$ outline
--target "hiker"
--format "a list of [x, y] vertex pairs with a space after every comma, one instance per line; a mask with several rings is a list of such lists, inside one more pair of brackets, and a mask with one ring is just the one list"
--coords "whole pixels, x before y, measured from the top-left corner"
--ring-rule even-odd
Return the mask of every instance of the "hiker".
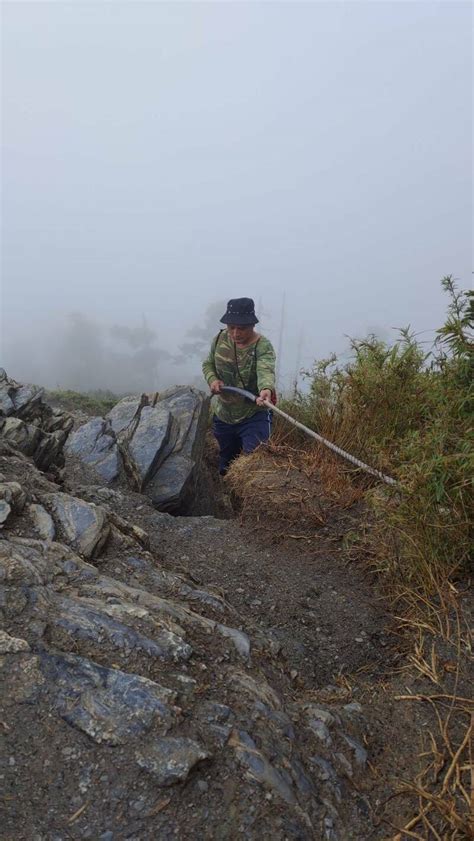
[[[210, 352], [202, 367], [204, 376], [210, 388], [212, 395], [216, 395], [213, 423], [213, 432], [220, 448], [219, 471], [221, 476], [225, 475], [232, 460], [241, 452], [250, 453], [261, 443], [267, 441], [271, 435], [272, 412], [262, 404], [265, 399], [276, 404], [275, 379], [275, 352], [269, 340], [254, 330], [258, 320], [255, 314], [254, 301], [249, 298], [230, 299], [226, 312], [220, 320], [225, 326], [212, 341]], [[220, 390], [224, 385], [242, 388], [258, 396], [255, 404], [237, 394], [224, 393]]]

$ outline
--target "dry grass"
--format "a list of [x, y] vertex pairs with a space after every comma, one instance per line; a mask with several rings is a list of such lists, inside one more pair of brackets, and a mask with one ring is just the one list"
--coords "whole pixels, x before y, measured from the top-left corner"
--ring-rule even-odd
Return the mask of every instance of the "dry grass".
[[411, 603], [411, 613], [400, 618], [402, 627], [411, 634], [412, 650], [408, 655], [405, 671], [425, 685], [427, 681], [435, 687], [435, 691], [396, 695], [394, 700], [402, 703], [419, 704], [429, 708], [434, 726], [421, 732], [423, 747], [417, 758], [421, 769], [413, 780], [400, 780], [399, 788], [390, 799], [407, 797], [413, 811], [412, 817], [400, 828], [385, 816], [381, 819], [395, 830], [389, 841], [403, 841], [410, 838], [438, 841], [464, 841], [474, 838], [474, 770], [472, 750], [472, 741], [474, 733], [474, 699], [469, 695], [472, 684], [471, 656], [472, 652], [472, 635], [459, 606], [458, 594], [451, 583], [448, 588], [448, 595], [440, 593], [435, 604], [424, 600], [423, 611], [416, 614]]
[[[398, 696], [397, 700], [432, 705], [438, 724], [436, 733], [428, 730], [424, 737], [425, 748], [418, 756], [423, 762], [423, 768], [413, 781], [401, 781], [400, 788], [392, 797], [408, 797], [413, 804], [414, 816], [401, 827], [397, 827], [388, 818], [383, 820], [397, 831], [391, 837], [391, 841], [405, 841], [405, 838], [432, 839], [439, 841], [465, 841], [474, 837], [474, 770], [472, 752], [472, 739], [474, 731], [474, 703], [468, 699], [436, 694], [430, 695]], [[460, 733], [456, 740], [452, 732]]]
[[326, 526], [362, 499], [364, 494], [363, 488], [355, 486], [336, 458], [321, 452], [319, 445], [297, 446], [294, 438], [277, 424], [277, 430], [272, 440], [249, 455], [243, 455], [233, 463], [226, 477], [226, 483], [230, 487], [242, 518], [248, 522], [259, 523], [260, 529], [270, 532], [274, 539], [311, 540], [320, 529]]

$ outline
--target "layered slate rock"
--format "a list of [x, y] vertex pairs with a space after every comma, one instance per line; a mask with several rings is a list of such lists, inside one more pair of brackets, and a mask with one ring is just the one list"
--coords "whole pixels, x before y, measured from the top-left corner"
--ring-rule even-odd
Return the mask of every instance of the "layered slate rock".
[[197, 478], [196, 471], [202, 458], [209, 408], [209, 398], [201, 392], [193, 388], [180, 387], [167, 390], [160, 395], [160, 405], [170, 411], [175, 421], [174, 437], [172, 450], [147, 488], [147, 492], [159, 510], [169, 511], [190, 508], [193, 484]]
[[0, 481], [0, 530], [12, 512], [18, 513], [22, 511], [26, 500], [26, 496], [19, 483], [14, 481], [10, 482], [4, 482]]
[[146, 493], [160, 511], [191, 513], [194, 493], [202, 457], [208, 416], [209, 398], [196, 388], [182, 386], [170, 388], [162, 393], [123, 398], [104, 418], [93, 418], [70, 435], [65, 451], [93, 467], [105, 483], [124, 481], [134, 490]]
[[97, 557], [105, 544], [109, 535], [110, 527], [107, 517], [103, 509], [99, 507], [64, 493], [44, 494], [43, 501], [50, 510], [56, 526], [64, 535], [67, 541], [73, 548], [86, 557]]
[[63, 446], [73, 425], [73, 419], [66, 413], [48, 406], [44, 401], [44, 390], [34, 385], [23, 385], [8, 377], [4, 369], [0, 369], [0, 438], [25, 455], [31, 457], [39, 468], [43, 470], [62, 467], [64, 463]]
[[172, 416], [170, 412], [161, 406], [143, 406], [136, 423], [129, 436], [125, 436], [121, 439], [122, 451], [126, 453], [126, 461], [133, 483], [139, 491], [145, 488], [150, 480], [154, 477], [167, 454], [166, 448], [170, 438], [170, 432], [172, 424]]
[[174, 704], [176, 697], [175, 692], [139, 675], [128, 674], [120, 670], [106, 668], [84, 658], [70, 654], [58, 655], [43, 653], [40, 659], [41, 672], [51, 687], [55, 709], [65, 721], [83, 731], [97, 743], [105, 742], [111, 745], [123, 744], [146, 733], [154, 723], [163, 734], [167, 732], [176, 719]]
[[108, 420], [97, 417], [82, 426], [70, 436], [66, 446], [66, 451], [78, 457], [85, 463], [92, 466], [102, 479], [108, 483], [113, 481], [119, 477], [122, 467], [122, 461], [116, 441], [116, 436]]

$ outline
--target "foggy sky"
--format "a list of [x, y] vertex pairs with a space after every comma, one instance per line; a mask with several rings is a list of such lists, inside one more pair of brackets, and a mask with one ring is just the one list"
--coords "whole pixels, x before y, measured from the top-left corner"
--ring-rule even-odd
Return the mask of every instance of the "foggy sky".
[[[287, 291], [283, 379], [290, 381], [296, 364], [298, 338], [304, 336], [301, 364], [347, 347], [346, 338], [409, 324], [421, 332], [441, 325], [446, 305], [438, 280], [452, 272], [466, 289], [471, 285], [472, 184], [471, 5], [466, 2], [382, 2], [243, 3], [153, 2], [3, 2], [2, 311], [1, 363], [17, 378], [47, 380], [69, 312], [82, 313], [104, 331], [106, 325], [148, 325], [158, 333], [158, 344], [173, 355], [210, 304], [231, 297], [250, 296], [266, 310], [261, 328], [277, 343], [282, 294]], [[166, 382], [194, 376], [200, 369], [197, 359], [190, 366], [166, 373]]]

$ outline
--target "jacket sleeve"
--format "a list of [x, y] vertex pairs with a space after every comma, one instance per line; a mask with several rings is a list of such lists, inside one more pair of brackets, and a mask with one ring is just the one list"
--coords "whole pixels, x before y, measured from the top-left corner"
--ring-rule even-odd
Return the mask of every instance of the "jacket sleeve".
[[215, 369], [215, 349], [217, 341], [217, 336], [212, 342], [209, 354], [202, 364], [202, 369], [204, 377], [209, 386], [213, 380], [219, 379], [219, 378]]
[[260, 342], [257, 354], [257, 380], [258, 390], [269, 389], [275, 392], [275, 352], [271, 343], [267, 340]]

